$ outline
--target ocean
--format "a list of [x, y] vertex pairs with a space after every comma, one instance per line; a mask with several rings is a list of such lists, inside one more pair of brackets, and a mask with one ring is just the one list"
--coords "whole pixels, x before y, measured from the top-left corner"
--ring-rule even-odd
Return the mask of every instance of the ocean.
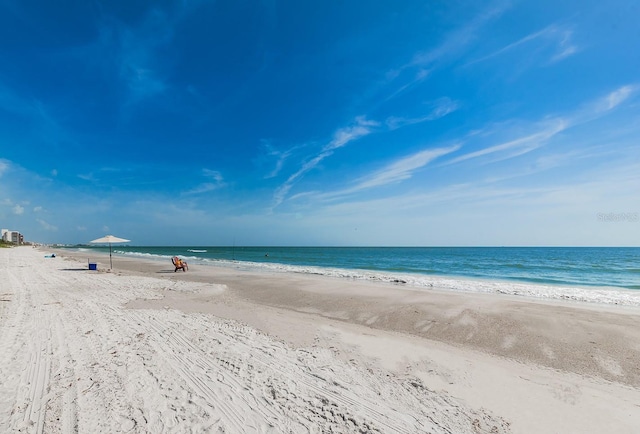
[[[151, 259], [166, 260], [175, 255], [185, 258], [191, 265], [230, 266], [239, 268], [317, 274], [350, 279], [361, 279], [390, 282], [418, 289], [435, 287], [447, 290], [475, 292], [490, 292], [539, 298], [558, 299], [611, 304], [640, 306], [640, 248], [564, 247], [238, 247], [203, 246], [195, 247], [113, 245], [113, 254]], [[77, 246], [73, 249], [92, 250], [108, 252], [108, 246]]]

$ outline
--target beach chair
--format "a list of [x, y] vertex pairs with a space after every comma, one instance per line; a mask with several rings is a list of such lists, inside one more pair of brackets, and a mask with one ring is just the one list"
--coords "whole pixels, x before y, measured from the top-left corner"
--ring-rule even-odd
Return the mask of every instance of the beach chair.
[[184, 273], [188, 270], [188, 266], [187, 262], [182, 260], [179, 257], [175, 256], [172, 259], [173, 264], [175, 268], [174, 272], [179, 271], [177, 270], [182, 269]]

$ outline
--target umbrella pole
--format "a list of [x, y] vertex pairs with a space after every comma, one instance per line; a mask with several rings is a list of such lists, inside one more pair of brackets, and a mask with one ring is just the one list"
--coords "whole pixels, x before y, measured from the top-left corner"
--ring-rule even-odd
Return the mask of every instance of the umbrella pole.
[[112, 269], [112, 258], [111, 243], [109, 243], [110, 251], [110, 269]]

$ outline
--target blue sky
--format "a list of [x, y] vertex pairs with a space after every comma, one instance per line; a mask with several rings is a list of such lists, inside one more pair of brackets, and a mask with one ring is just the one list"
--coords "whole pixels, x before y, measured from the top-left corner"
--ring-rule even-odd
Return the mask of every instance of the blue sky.
[[0, 227], [21, 231], [27, 240], [51, 243], [84, 243], [110, 232], [139, 245], [640, 245], [640, 25], [640, 3], [634, 0], [592, 1], [321, 1], [72, 1], [5, 0], [0, 9]]

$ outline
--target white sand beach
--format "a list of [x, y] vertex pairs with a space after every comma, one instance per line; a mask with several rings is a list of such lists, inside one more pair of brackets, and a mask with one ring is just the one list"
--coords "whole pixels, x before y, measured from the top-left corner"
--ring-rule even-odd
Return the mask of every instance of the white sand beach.
[[55, 259], [44, 256], [53, 251], [22, 247], [0, 250], [0, 433], [325, 433], [638, 433], [640, 422], [640, 308], [556, 302], [552, 303], [503, 295], [451, 293], [435, 289], [416, 291], [399, 285], [287, 273], [261, 272], [190, 264], [190, 271], [174, 273], [172, 264], [148, 260], [114, 258], [114, 270], [107, 272], [109, 256], [98, 259], [98, 271], [88, 270], [85, 255], [59, 250]]

